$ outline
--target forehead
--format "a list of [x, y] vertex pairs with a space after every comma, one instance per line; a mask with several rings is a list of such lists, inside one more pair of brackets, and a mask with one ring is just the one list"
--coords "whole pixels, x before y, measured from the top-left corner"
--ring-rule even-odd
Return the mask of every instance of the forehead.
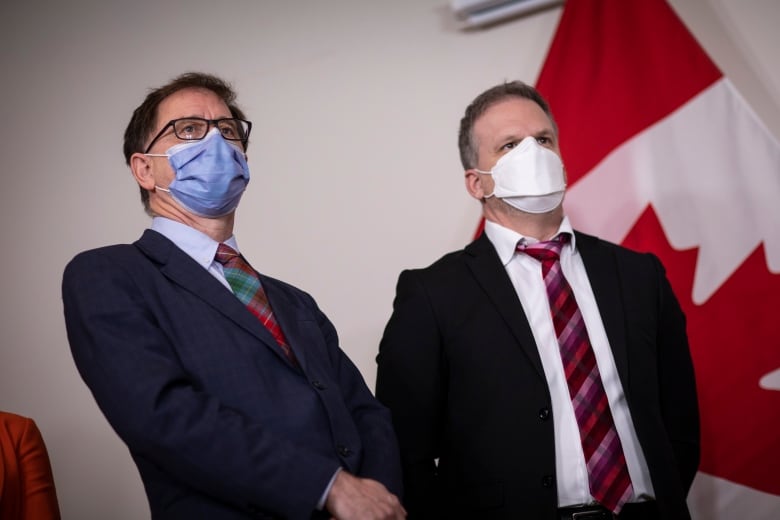
[[230, 111], [226, 103], [211, 90], [200, 88], [186, 88], [173, 93], [161, 101], [158, 107], [158, 120], [165, 121], [182, 117], [194, 116], [212, 119], [223, 117], [231, 117]]
[[551, 120], [539, 105], [533, 101], [525, 98], [512, 97], [492, 104], [474, 123], [474, 135], [480, 143], [496, 139], [501, 139], [506, 135], [513, 135], [517, 137], [524, 137], [530, 135], [536, 135], [542, 132], [553, 132], [553, 126]]

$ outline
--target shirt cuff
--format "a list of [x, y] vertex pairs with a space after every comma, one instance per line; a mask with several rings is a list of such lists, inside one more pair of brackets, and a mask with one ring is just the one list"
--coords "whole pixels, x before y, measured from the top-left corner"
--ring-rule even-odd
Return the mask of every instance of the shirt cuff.
[[336, 469], [336, 470], [330, 480], [317, 504], [316, 509], [321, 511], [323, 510], [328, 496], [337, 476], [342, 468], [340, 467]]

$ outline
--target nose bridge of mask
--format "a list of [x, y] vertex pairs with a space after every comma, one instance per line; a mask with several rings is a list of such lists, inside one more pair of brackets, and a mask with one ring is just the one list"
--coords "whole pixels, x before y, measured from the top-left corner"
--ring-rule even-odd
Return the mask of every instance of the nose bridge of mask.
[[234, 161], [238, 162], [244, 171], [249, 171], [244, 152], [235, 145], [222, 138], [218, 129], [214, 128], [201, 140], [190, 143], [182, 143], [175, 145], [168, 150], [168, 156], [171, 166], [177, 171], [197, 157], [205, 154], [213, 159], [211, 163], [225, 164]]
[[208, 148], [212, 144], [212, 140], [216, 139], [218, 134], [217, 128], [212, 128], [202, 140], [178, 143], [170, 147], [166, 152], [172, 165], [175, 169], [188, 162]]
[[565, 190], [565, 184], [561, 159], [555, 152], [539, 144], [534, 137], [530, 136], [523, 139], [520, 144], [498, 160], [491, 172], [495, 181], [494, 195], [498, 197], [529, 196], [536, 196], [545, 195]]
[[528, 136], [522, 140], [519, 144], [498, 159], [491, 170], [485, 171], [474, 168], [477, 172], [485, 174], [494, 175], [496, 171], [501, 165], [511, 161], [513, 156], [520, 154], [527, 153], [530, 148], [535, 145], [539, 146], [535, 138]]

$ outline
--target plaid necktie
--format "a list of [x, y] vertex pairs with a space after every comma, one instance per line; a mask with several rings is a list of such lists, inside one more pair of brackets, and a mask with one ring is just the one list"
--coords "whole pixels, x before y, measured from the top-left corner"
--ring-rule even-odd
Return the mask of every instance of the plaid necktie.
[[612, 415], [583, 319], [570, 286], [563, 274], [559, 260], [560, 252], [569, 235], [562, 234], [552, 240], [530, 245], [519, 244], [516, 249], [540, 261], [563, 365], [579, 429], [589, 477], [590, 492], [595, 499], [605, 507], [617, 514], [632, 494], [633, 490], [621, 443], [615, 428]]
[[285, 355], [290, 361], [297, 365], [297, 360], [272, 312], [271, 307], [264, 290], [256, 273], [240, 254], [227, 245], [220, 243], [215, 257], [216, 261], [223, 265], [223, 272], [234, 293], [271, 333], [274, 337]]

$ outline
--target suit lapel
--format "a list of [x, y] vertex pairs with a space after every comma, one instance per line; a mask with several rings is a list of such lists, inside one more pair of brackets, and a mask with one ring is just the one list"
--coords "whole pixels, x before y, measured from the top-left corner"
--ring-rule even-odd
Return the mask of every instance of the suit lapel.
[[[307, 368], [306, 349], [300, 347], [312, 341], [304, 336], [304, 331], [309, 329], [302, 322], [302, 317], [311, 315], [310, 313], [293, 300], [280, 284], [278, 280], [274, 280], [259, 273], [255, 270], [265, 291], [276, 320], [284, 334], [287, 341], [301, 367], [305, 370]], [[288, 358], [281, 356], [289, 363]], [[276, 350], [281, 351], [277, 346]]]
[[620, 282], [618, 275], [619, 271], [614, 254], [608, 248], [603, 246], [597, 238], [576, 231], [577, 249], [581, 255], [596, 301], [598, 308], [611, 348], [617, 369], [625, 386], [628, 374], [628, 366], [625, 323]]
[[284, 360], [287, 361], [272, 335], [267, 329], [229, 290], [172, 242], [161, 234], [147, 229], [142, 236], [135, 244], [139, 249], [158, 265], [161, 273], [174, 283], [184, 288], [228, 318], [255, 336]]
[[541, 377], [545, 377], [537, 347], [526, 316], [512, 284], [492, 244], [484, 233], [479, 238], [465, 248], [467, 265], [478, 283], [482, 287], [496, 309], [512, 332], [524, 352]]

